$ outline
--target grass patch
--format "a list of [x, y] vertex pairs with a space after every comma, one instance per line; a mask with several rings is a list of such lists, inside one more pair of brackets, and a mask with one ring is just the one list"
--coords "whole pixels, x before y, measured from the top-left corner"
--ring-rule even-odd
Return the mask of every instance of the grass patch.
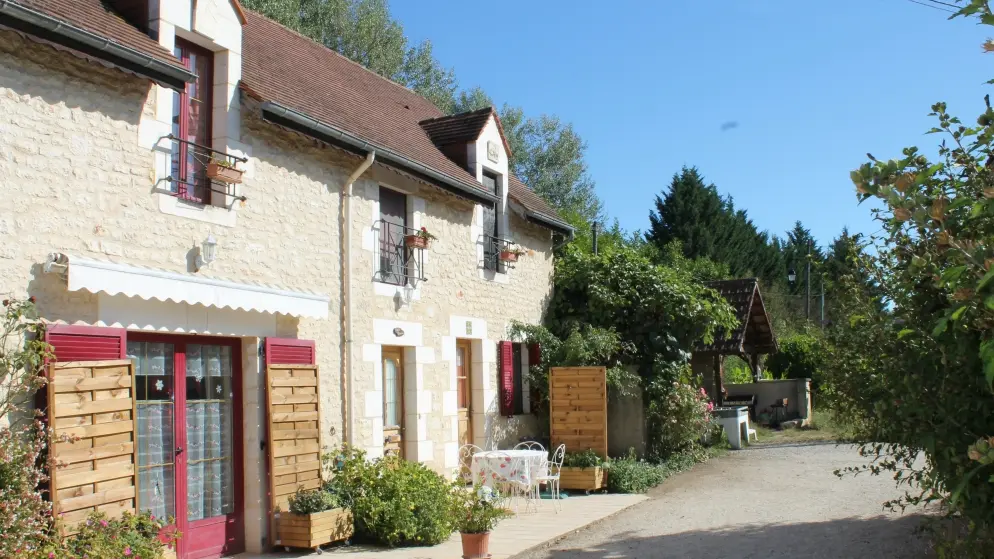
[[768, 445], [795, 443], [829, 441], [837, 441], [844, 436], [842, 428], [834, 422], [830, 413], [823, 410], [812, 410], [812, 420], [809, 426], [797, 429], [788, 429], [778, 430], [758, 425], [753, 426], [757, 431], [758, 441], [751, 444]]

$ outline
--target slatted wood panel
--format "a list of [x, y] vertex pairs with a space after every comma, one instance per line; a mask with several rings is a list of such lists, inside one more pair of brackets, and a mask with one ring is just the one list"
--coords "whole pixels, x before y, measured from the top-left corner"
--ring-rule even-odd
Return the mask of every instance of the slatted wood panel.
[[318, 488], [321, 484], [321, 449], [319, 419], [319, 371], [317, 366], [294, 364], [288, 365], [270, 364], [267, 368], [267, 385], [269, 480], [272, 512], [288, 511], [288, 498], [300, 488]]
[[607, 400], [606, 367], [555, 367], [550, 369], [549, 379], [550, 385], [550, 437], [553, 448], [564, 443], [568, 452], [578, 452], [591, 448], [602, 457], [607, 457], [608, 448], [607, 427]]
[[[54, 362], [49, 366], [48, 403], [48, 419], [58, 440], [53, 444], [53, 458], [58, 466], [51, 471], [54, 513], [60, 520], [60, 528], [66, 536], [76, 533], [76, 528], [92, 511], [102, 511], [113, 517], [126, 511], [135, 513], [137, 494], [136, 470], [137, 458], [135, 423], [134, 365], [130, 360]], [[66, 435], [70, 440], [57, 442]]]

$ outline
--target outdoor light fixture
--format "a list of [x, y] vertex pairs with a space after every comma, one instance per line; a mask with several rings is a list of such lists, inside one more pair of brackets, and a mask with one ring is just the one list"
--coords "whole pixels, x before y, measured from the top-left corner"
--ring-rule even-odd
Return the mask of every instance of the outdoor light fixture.
[[791, 284], [795, 283], [797, 277], [795, 271], [792, 267], [788, 272], [787, 278], [789, 283]]
[[198, 271], [203, 267], [213, 262], [216, 259], [217, 241], [210, 232], [208, 236], [203, 242], [201, 246], [200, 252], [197, 257], [196, 263], [197, 271]]

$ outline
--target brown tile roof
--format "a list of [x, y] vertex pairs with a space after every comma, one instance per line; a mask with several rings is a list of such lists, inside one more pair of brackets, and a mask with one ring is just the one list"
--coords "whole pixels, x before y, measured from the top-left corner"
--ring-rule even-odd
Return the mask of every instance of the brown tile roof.
[[184, 67], [172, 54], [147, 35], [104, 6], [101, 0], [15, 0], [14, 3], [61, 20], [71, 25], [100, 36], [118, 44], [179, 68]]
[[[304, 114], [324, 124], [341, 130], [398, 153], [481, 193], [487, 192], [473, 175], [445, 155], [440, 149], [439, 139], [464, 138], [478, 125], [481, 131], [492, 108], [448, 118], [431, 103], [407, 88], [380, 76], [345, 57], [254, 12], [246, 11], [247, 23], [243, 30], [243, 55], [242, 88], [250, 95], [262, 101], [274, 102]], [[509, 185], [509, 195], [528, 209], [558, 220], [558, 215], [545, 201], [512, 176]]]
[[487, 107], [478, 110], [452, 115], [448, 115], [426, 120], [420, 123], [434, 143], [440, 147], [455, 144], [474, 142], [478, 140], [491, 116], [495, 119], [504, 148], [509, 158], [511, 154], [510, 147], [504, 134], [500, 119], [493, 107]]
[[765, 309], [757, 278], [745, 278], [710, 282], [705, 285], [715, 290], [733, 307], [740, 326], [731, 332], [731, 336], [726, 340], [724, 331], [717, 332], [713, 344], [698, 344], [694, 349], [694, 353], [717, 353], [723, 355], [738, 355], [752, 347], [759, 353], [771, 353], [777, 351], [777, 344], [770, 319]]

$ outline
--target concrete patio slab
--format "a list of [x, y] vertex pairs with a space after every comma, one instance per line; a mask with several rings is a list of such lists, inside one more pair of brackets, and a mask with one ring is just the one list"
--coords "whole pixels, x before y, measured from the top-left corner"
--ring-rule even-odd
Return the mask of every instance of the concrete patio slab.
[[[550, 501], [542, 499], [538, 512], [521, 512], [514, 517], [503, 521], [490, 535], [490, 550], [493, 559], [504, 559], [543, 543], [566, 535], [594, 522], [610, 516], [647, 499], [644, 495], [609, 495], [576, 496], [564, 499], [561, 512], [556, 513]], [[345, 546], [325, 548], [322, 557], [339, 556], [343, 558], [364, 557], [379, 559], [459, 559], [462, 554], [459, 534], [455, 534], [447, 541], [435, 547], [414, 547], [389, 549], [367, 546]], [[239, 554], [237, 559], [265, 559], [311, 557], [319, 554], [310, 552], [292, 552], [261, 555], [253, 554]]]

